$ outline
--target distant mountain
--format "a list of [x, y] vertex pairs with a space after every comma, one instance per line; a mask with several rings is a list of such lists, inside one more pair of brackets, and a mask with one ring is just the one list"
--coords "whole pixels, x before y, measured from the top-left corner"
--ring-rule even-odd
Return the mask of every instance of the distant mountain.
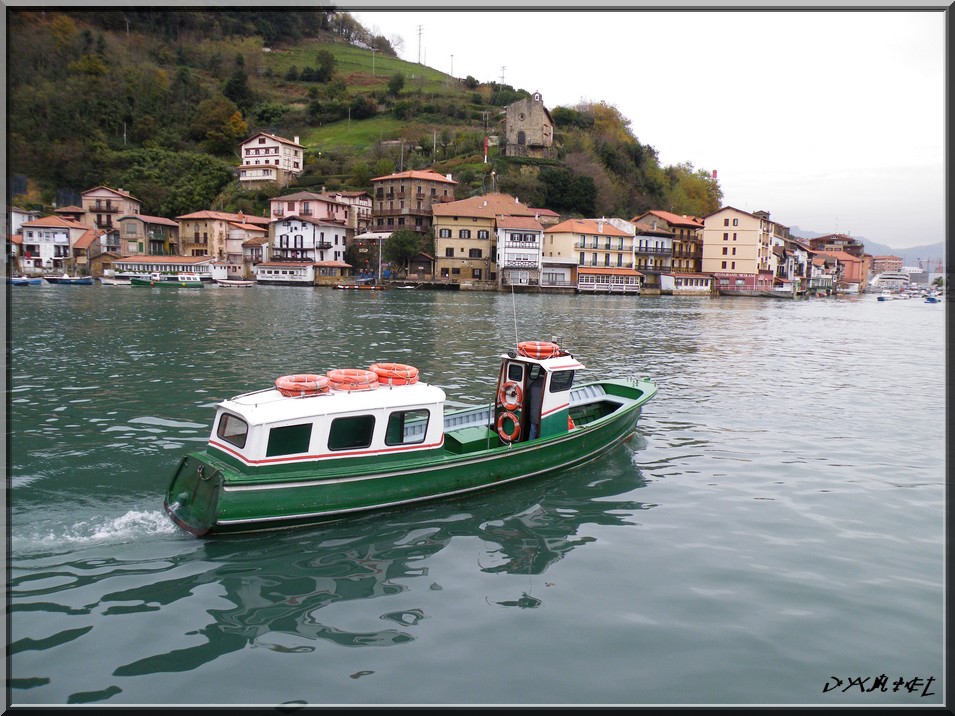
[[[898, 249], [866, 239], [861, 236], [854, 237], [864, 244], [866, 253], [874, 256], [883, 255], [900, 256], [904, 266], [918, 266], [921, 259], [922, 266], [926, 271], [935, 272], [939, 263], [944, 261], [944, 242], [903, 249]], [[833, 232], [820, 233], [801, 229], [798, 225], [789, 229], [794, 236], [810, 239], [826, 235]]]

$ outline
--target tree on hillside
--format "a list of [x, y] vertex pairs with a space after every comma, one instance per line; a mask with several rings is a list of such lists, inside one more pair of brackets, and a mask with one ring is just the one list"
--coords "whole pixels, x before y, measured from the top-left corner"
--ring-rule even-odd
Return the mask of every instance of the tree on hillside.
[[405, 75], [399, 71], [391, 76], [388, 83], [388, 92], [392, 95], [397, 96], [405, 86]]
[[254, 95], [248, 82], [248, 78], [244, 66], [244, 61], [241, 54], [237, 58], [237, 64], [230, 78], [226, 83], [223, 89], [223, 94], [230, 100], [235, 103], [238, 108], [244, 111], [248, 111], [254, 103], [255, 99]]
[[224, 155], [230, 154], [236, 150], [239, 142], [247, 135], [248, 127], [235, 104], [224, 97], [220, 96], [202, 101], [197, 107], [195, 115], [189, 127], [190, 136], [199, 141], [206, 150], [213, 154]]
[[541, 169], [540, 180], [544, 194], [544, 205], [548, 208], [561, 214], [576, 214], [586, 217], [593, 217], [596, 212], [595, 206], [597, 193], [596, 187], [592, 178], [575, 174], [570, 168], [562, 167], [545, 167]]
[[333, 77], [336, 66], [336, 61], [334, 55], [328, 50], [324, 49], [319, 51], [316, 56], [317, 66], [314, 75], [314, 81], [324, 83], [330, 81]]

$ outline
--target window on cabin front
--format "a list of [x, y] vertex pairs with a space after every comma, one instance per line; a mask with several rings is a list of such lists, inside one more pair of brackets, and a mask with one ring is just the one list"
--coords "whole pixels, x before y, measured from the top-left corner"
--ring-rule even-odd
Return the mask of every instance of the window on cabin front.
[[270, 429], [266, 452], [266, 457], [303, 453], [308, 451], [312, 426], [311, 422], [302, 424], [277, 427]]
[[337, 418], [332, 421], [330, 428], [328, 440], [328, 448], [333, 451], [365, 448], [371, 445], [375, 424], [375, 418], [371, 415], [361, 415]]
[[216, 434], [221, 439], [242, 449], [245, 445], [248, 432], [248, 426], [246, 422], [240, 418], [232, 414], [224, 413], [220, 419]]
[[430, 413], [427, 409], [412, 410], [395, 412], [390, 415], [386, 429], [385, 442], [388, 446], [415, 444], [421, 443], [425, 440]]
[[550, 383], [549, 392], [561, 392], [569, 390], [572, 386], [575, 374], [573, 370], [565, 370], [552, 373]]

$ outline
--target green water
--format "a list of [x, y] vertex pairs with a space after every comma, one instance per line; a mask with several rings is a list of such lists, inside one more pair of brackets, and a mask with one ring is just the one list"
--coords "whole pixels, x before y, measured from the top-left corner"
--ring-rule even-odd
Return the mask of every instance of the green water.
[[[348, 292], [277, 287], [164, 291], [126, 287], [12, 287], [8, 295], [9, 702], [15, 705], [635, 704], [938, 705], [944, 700], [945, 303], [877, 302], [874, 296], [800, 301], [737, 298], [546, 296], [411, 291]], [[579, 469], [463, 499], [370, 515], [319, 527], [201, 541], [174, 528], [161, 510], [163, 491], [181, 455], [205, 441], [217, 401], [271, 384], [278, 375], [391, 362], [416, 365], [423, 379], [444, 388], [454, 406], [488, 403], [500, 353], [520, 341], [555, 337], [589, 368], [585, 377], [651, 375], [660, 386], [632, 442]]]

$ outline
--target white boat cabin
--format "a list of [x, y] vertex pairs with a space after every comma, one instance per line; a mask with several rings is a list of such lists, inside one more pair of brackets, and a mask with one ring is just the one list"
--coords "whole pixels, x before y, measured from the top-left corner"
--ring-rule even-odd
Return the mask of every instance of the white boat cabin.
[[352, 392], [331, 390], [325, 393], [303, 397], [286, 397], [274, 388], [241, 395], [219, 404], [209, 444], [251, 465], [263, 465], [310, 460], [365, 456], [441, 447], [444, 437], [444, 390], [425, 383], [397, 386], [379, 385], [376, 389]]

